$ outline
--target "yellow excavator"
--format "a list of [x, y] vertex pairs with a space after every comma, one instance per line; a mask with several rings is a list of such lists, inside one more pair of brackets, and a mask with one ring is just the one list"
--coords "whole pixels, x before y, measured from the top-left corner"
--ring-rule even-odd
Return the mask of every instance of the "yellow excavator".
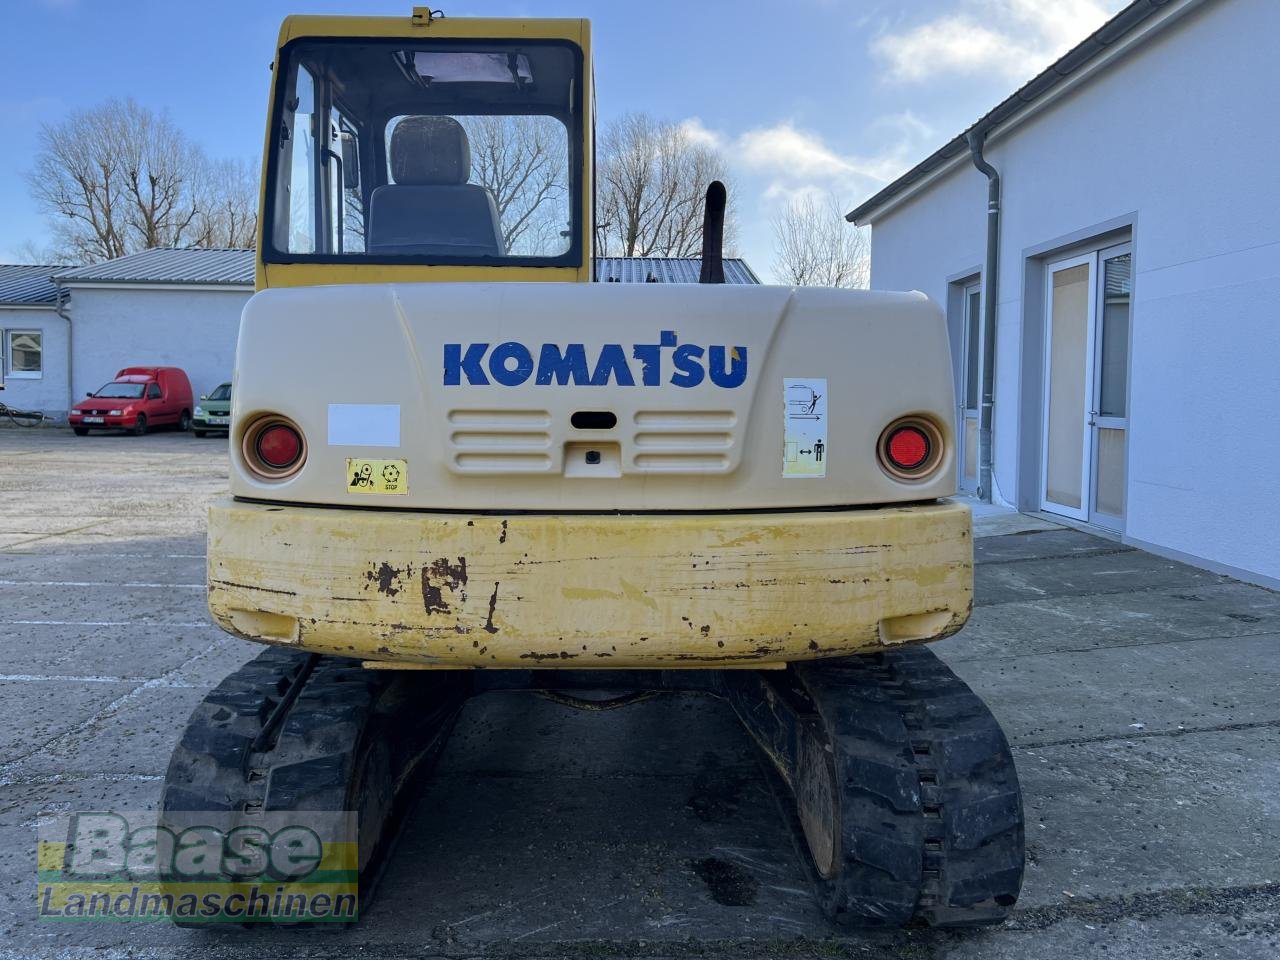
[[220, 628], [271, 648], [223, 681], [195, 710], [171, 760], [163, 792], [162, 821], [214, 809], [244, 824], [268, 811], [349, 811], [358, 817], [358, 874], [365, 902], [412, 795], [467, 700], [494, 689], [539, 691], [573, 707], [622, 706], [655, 691], [698, 691], [727, 701], [792, 793], [819, 900], [831, 919], [853, 925], [999, 923], [1016, 900], [1023, 872], [1023, 816], [1015, 767], [1003, 733], [982, 702], [921, 643], [950, 636], [966, 623], [972, 604], [971, 515], [955, 495], [954, 390], [942, 312], [925, 295], [723, 283], [723, 186], [707, 189], [700, 283], [593, 283], [594, 91], [587, 20], [453, 19], [422, 8], [402, 18], [289, 16], [279, 32], [265, 140], [256, 292], [242, 313], [230, 435], [230, 497], [211, 506], [208, 536], [208, 608]]

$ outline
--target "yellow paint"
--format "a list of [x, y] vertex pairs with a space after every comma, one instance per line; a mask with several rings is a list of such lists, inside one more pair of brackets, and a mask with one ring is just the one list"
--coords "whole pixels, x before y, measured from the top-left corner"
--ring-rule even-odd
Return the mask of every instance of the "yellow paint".
[[377, 494], [404, 495], [409, 492], [408, 462], [403, 459], [381, 459], [347, 458], [344, 480], [348, 494]]
[[[263, 263], [266, 192], [265, 176], [275, 133], [268, 109], [263, 155], [257, 242], [256, 288], [362, 283], [455, 282], [519, 282], [523, 281], [584, 282], [592, 281], [593, 218], [594, 96], [590, 21], [583, 19], [532, 19], [391, 17], [298, 15], [285, 18], [280, 30], [275, 64], [279, 63], [278, 51], [292, 40], [302, 38], [400, 38], [415, 42], [424, 38], [503, 39], [560, 39], [577, 44], [583, 52], [585, 90], [582, 98], [588, 112], [583, 123], [583, 156], [581, 236], [582, 263], [575, 267], [460, 266], [425, 266], [405, 264], [373, 264]], [[279, 70], [273, 69], [270, 104], [275, 102], [275, 84], [280, 81]]]
[[582, 668], [758, 666], [868, 651], [948, 636], [966, 621], [972, 600], [971, 523], [967, 506], [950, 502], [916, 506], [775, 514], [494, 516], [408, 511], [289, 507], [225, 500], [211, 507], [209, 522], [209, 606], [220, 627], [247, 639], [367, 660], [449, 667]]

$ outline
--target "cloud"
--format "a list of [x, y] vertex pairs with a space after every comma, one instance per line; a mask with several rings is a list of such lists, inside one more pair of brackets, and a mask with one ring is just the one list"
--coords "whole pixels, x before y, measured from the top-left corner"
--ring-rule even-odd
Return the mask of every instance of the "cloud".
[[677, 125], [692, 144], [717, 149], [723, 149], [725, 145], [723, 137], [718, 133], [708, 128], [700, 118], [695, 116], [687, 118]]
[[899, 31], [884, 33], [872, 41], [871, 51], [888, 65], [890, 79], [905, 83], [918, 83], [945, 75], [994, 74], [1005, 80], [1022, 81], [1031, 77], [1099, 27], [1124, 0], [963, 0], [963, 9]]
[[933, 129], [909, 111], [877, 118], [863, 132], [866, 141], [880, 144], [874, 153], [843, 153], [829, 145], [816, 133], [802, 129], [788, 121], [749, 130], [732, 139], [730, 156], [748, 170], [769, 178], [765, 196], [793, 197], [818, 190], [854, 195], [876, 189], [902, 172], [922, 152], [923, 146], [933, 135]]

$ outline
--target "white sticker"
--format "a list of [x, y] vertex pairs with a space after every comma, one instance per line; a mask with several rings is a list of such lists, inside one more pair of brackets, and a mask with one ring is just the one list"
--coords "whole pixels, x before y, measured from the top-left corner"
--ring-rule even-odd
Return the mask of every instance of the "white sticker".
[[783, 478], [825, 478], [829, 437], [827, 414], [827, 382], [825, 378], [784, 378], [784, 445]]
[[328, 407], [328, 445], [349, 446], [400, 447], [400, 406], [396, 404], [350, 404], [330, 403]]

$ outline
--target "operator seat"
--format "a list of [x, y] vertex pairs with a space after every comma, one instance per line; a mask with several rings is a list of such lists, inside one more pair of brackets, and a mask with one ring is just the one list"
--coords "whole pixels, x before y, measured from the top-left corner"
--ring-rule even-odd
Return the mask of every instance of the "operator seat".
[[377, 187], [371, 195], [368, 229], [368, 249], [370, 253], [477, 257], [506, 255], [494, 198], [486, 187], [468, 183], [471, 167], [469, 142], [463, 126], [451, 116], [406, 116], [394, 127], [389, 147], [392, 183]]

